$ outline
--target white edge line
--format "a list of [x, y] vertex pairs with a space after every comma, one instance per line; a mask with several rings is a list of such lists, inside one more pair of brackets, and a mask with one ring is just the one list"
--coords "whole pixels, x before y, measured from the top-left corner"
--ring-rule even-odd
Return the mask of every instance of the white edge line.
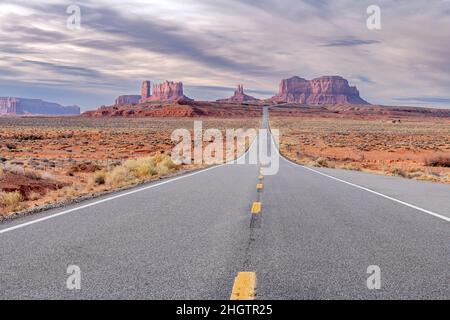
[[225, 163], [212, 166], [201, 170], [186, 174], [154, 184], [144, 187], [139, 188], [131, 191], [126, 192], [100, 200], [93, 202], [60, 212], [53, 214], [27, 222], [3, 229], [0, 230], [0, 234], [1, 234], [21, 228], [37, 223], [41, 222], [76, 211], [80, 210], [100, 204], [109, 201], [143, 191], [154, 188], [159, 186], [195, 175], [201, 173], [211, 170], [216, 169], [223, 166], [231, 164], [235, 164], [240, 158], [245, 157], [254, 143], [257, 143], [255, 138], [252, 143], [245, 153], [235, 159], [229, 161]]
[[436, 213], [429, 210], [425, 209], [395, 198], [386, 195], [368, 188], [346, 181], [324, 173], [314, 169], [298, 164], [283, 156], [279, 151], [278, 147], [273, 139], [273, 135], [271, 134], [273, 145], [275, 145], [275, 149], [280, 157], [293, 165], [298, 166], [302, 168], [313, 172], [329, 178], [334, 180], [354, 187], [374, 194], [398, 203], [409, 207], [428, 214], [441, 219], [447, 222], [450, 222], [450, 218], [441, 214]]
[[[307, 170], [314, 172], [329, 178], [346, 184], [366, 191], [377, 195], [390, 200], [404, 205], [409, 207], [423, 212], [428, 214], [442, 219], [448, 222], [450, 222], [450, 218], [440, 214], [431, 211], [411, 204], [406, 202], [386, 195], [378, 192], [359, 185], [343, 180], [332, 176], [311, 168], [299, 165], [300, 166]], [[297, 165], [298, 165], [292, 162], [290, 163]]]
[[226, 164], [221, 164], [183, 175], [164, 181], [144, 187], [139, 188], [131, 191], [126, 192], [100, 200], [83, 205], [70, 209], [47, 216], [23, 223], [7, 228], [0, 230], [0, 234], [2, 234], [14, 230], [27, 226], [40, 222], [54, 218], [65, 214], [83, 209], [103, 203], [109, 201], [143, 191], [150, 189], [175, 181], [185, 178], [207, 171], [218, 168]]

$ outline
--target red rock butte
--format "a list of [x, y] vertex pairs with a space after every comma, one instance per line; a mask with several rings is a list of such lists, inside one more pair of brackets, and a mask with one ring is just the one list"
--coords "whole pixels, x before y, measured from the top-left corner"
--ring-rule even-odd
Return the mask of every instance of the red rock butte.
[[141, 89], [141, 97], [140, 101], [141, 103], [153, 101], [178, 101], [180, 100], [191, 101], [194, 100], [185, 96], [183, 92], [183, 86], [182, 82], [165, 81], [165, 82], [158, 84], [152, 84], [149, 80], [143, 81]]
[[310, 80], [303, 79], [297, 76], [295, 76], [288, 79], [283, 79], [280, 84], [278, 94], [270, 99], [268, 100], [278, 103], [296, 103], [313, 105], [328, 104], [353, 104], [364, 105], [369, 103], [361, 98], [356, 87], [350, 86], [347, 80], [339, 76], [324, 76]]
[[220, 99], [216, 101], [219, 102], [248, 102], [255, 101], [253, 102], [259, 101], [258, 99], [248, 95], [244, 93], [243, 85], [241, 83], [234, 92], [234, 94], [232, 97], [224, 99]]

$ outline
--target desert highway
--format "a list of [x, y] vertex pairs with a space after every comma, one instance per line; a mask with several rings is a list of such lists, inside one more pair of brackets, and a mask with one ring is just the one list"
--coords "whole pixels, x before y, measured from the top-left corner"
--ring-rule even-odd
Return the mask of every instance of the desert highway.
[[[257, 276], [256, 299], [449, 299], [450, 186], [356, 172], [302, 167], [280, 157], [278, 174], [260, 176], [259, 164], [247, 165], [227, 164], [145, 185], [64, 208], [14, 220], [0, 225], [0, 299], [229, 299], [238, 272], [252, 272]], [[81, 272], [81, 290], [71, 290], [66, 287], [68, 265], [77, 265]], [[366, 282], [368, 277], [367, 268], [374, 265], [380, 268], [381, 289], [368, 289]], [[252, 203], [260, 199], [261, 212], [252, 215]], [[267, 142], [272, 152], [278, 152], [269, 136]], [[263, 128], [268, 122], [266, 109], [263, 119]], [[258, 182], [263, 184], [262, 192], [255, 189]]]

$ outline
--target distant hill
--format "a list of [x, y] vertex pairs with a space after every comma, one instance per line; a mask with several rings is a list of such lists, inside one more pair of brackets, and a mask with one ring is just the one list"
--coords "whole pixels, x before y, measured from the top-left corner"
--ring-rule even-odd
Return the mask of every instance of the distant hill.
[[80, 107], [76, 106], [64, 106], [57, 103], [49, 102], [39, 99], [30, 99], [15, 97], [0, 97], [0, 116], [11, 115], [79, 115], [80, 113]]

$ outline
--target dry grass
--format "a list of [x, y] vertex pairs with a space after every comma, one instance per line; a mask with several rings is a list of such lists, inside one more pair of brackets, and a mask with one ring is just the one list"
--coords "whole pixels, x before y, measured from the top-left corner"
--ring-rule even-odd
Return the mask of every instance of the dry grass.
[[281, 133], [280, 149], [283, 154], [292, 160], [306, 165], [364, 171], [398, 176], [412, 179], [448, 183], [450, 171], [450, 121], [446, 119], [413, 121], [403, 118], [401, 122], [394, 122], [384, 119], [365, 120], [357, 119], [332, 119], [306, 118], [296, 116], [286, 117], [275, 117], [271, 118], [271, 127], [280, 129]]
[[315, 159], [316, 165], [316, 166], [321, 167], [329, 167], [329, 164], [327, 158], [321, 157], [319, 157], [316, 161]]
[[95, 185], [104, 185], [106, 181], [106, 171], [102, 169], [102, 170], [95, 172], [92, 178]]
[[28, 178], [35, 180], [38, 180], [42, 178], [42, 176], [37, 172], [33, 170], [25, 170], [24, 175], [25, 176]]
[[67, 201], [67, 200], [71, 200], [76, 198], [82, 194], [84, 194], [83, 193], [82, 189], [78, 186], [74, 185], [70, 186], [67, 186], [57, 191], [56, 190], [57, 199], [61, 199]]
[[403, 170], [399, 168], [394, 168], [390, 171], [391, 175], [396, 176], [404, 177], [408, 177], [408, 174]]
[[29, 193], [27, 197], [28, 200], [33, 201], [40, 199], [42, 197], [40, 193], [33, 191]]
[[23, 202], [23, 198], [19, 191], [15, 191], [13, 192], [0, 192], [0, 205], [13, 211], [17, 210], [21, 205], [22, 200]]
[[132, 177], [130, 173], [130, 170], [124, 166], [116, 166], [111, 169], [108, 174], [106, 180], [106, 185], [109, 187], [113, 187], [122, 185], [125, 181], [131, 181]]
[[166, 175], [172, 171], [173, 171], [179, 168], [174, 164], [169, 156], [158, 153], [156, 155], [134, 159], [130, 159], [126, 161], [121, 165], [112, 167], [108, 169], [103, 169], [94, 173], [93, 179], [90, 184], [95, 186], [104, 185], [109, 188], [115, 188], [147, 180], [153, 177]]

